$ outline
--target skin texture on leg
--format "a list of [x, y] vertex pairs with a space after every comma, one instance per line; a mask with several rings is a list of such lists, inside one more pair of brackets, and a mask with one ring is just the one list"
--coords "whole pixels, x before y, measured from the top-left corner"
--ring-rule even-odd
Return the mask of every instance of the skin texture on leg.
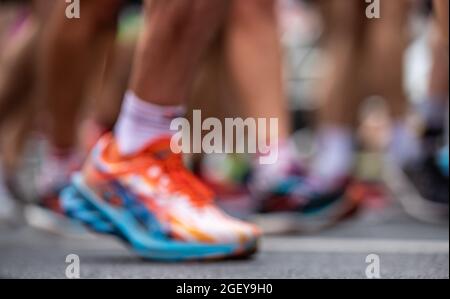
[[201, 109], [203, 118], [214, 117], [219, 118], [222, 122], [226, 118], [246, 117], [263, 118], [277, 118], [279, 122], [278, 136], [272, 136], [284, 140], [290, 135], [289, 116], [282, 78], [282, 57], [275, 10], [275, 2], [254, 0], [244, 1], [235, 0], [230, 2], [229, 13], [220, 34], [215, 40], [201, 68], [196, 77], [194, 88], [189, 104], [189, 111], [193, 109]]
[[0, 76], [0, 150], [4, 167], [11, 171], [14, 169], [18, 161], [18, 156], [21, 151], [24, 140], [31, 126], [32, 112], [35, 107], [33, 99], [34, 57], [34, 53], [37, 33], [35, 29], [31, 28], [24, 28], [19, 39], [12, 46], [7, 49], [7, 54], [1, 58], [8, 62], [2, 64], [2, 73], [5, 74]]
[[431, 100], [443, 101], [447, 101], [449, 89], [449, 54], [448, 41], [435, 24], [432, 34], [431, 39], [432, 61], [429, 86], [428, 91]]
[[444, 101], [448, 101], [449, 85], [449, 30], [448, 32], [449, 24], [449, 1], [443, 0], [434, 0], [433, 5], [434, 3], [435, 24], [433, 33], [431, 38], [432, 56], [433, 58], [430, 77], [429, 90], [430, 100]]
[[344, 2], [337, 0], [324, 0], [319, 2], [324, 21], [325, 33], [324, 31], [323, 46], [327, 57], [325, 66], [326, 70], [324, 79], [319, 83], [318, 92], [318, 97], [321, 105], [319, 113], [320, 125], [329, 126], [329, 125], [350, 128], [355, 128], [357, 121], [357, 108], [361, 100], [364, 86], [361, 76], [361, 59], [363, 55], [363, 51], [364, 35], [366, 31], [367, 25], [363, 15], [364, 2], [357, 0], [349, 0]]
[[206, 52], [218, 30], [226, 13], [227, 1], [221, 0], [154, 0], [145, 2], [145, 9], [146, 17], [145, 26], [138, 43], [131, 78], [130, 88], [142, 99], [160, 105], [178, 105], [186, 101], [190, 94], [195, 73], [203, 56]]
[[[53, 2], [50, 0], [35, 0], [23, 7], [15, 7], [20, 11], [16, 11], [20, 18], [24, 18], [18, 28], [14, 28], [14, 33], [10, 32], [10, 25], [11, 20], [5, 25], [8, 29], [4, 36], [5, 44], [1, 45], [0, 64], [0, 124], [11, 116], [11, 114], [17, 114], [17, 111], [35, 102], [34, 97], [29, 96], [34, 93], [35, 84], [36, 52], [43, 27], [49, 14], [53, 7]], [[26, 9], [27, 13], [23, 16], [21, 11]], [[15, 18], [19, 17], [16, 14]]]
[[379, 95], [385, 98], [392, 117], [396, 119], [403, 118], [407, 109], [407, 101], [403, 87], [403, 56], [407, 39], [406, 31], [410, 5], [407, 0], [391, 1], [385, 0], [381, 1], [380, 19], [368, 20], [365, 15], [366, 3], [356, 0], [346, 1], [345, 5], [336, 0], [323, 0], [321, 4], [325, 20], [325, 28], [324, 47], [329, 56], [329, 62], [327, 74], [321, 85], [321, 102], [320, 119], [322, 124], [336, 125], [355, 129], [358, 123], [359, 107], [362, 100], [371, 95]]
[[392, 119], [400, 119], [404, 118], [407, 111], [408, 103], [403, 86], [404, 79], [403, 72], [403, 63], [404, 53], [407, 45], [408, 37], [407, 31], [411, 5], [410, 1], [406, 0], [391, 1], [387, 0], [383, 0], [381, 3], [380, 19], [371, 21], [368, 28], [367, 37], [367, 42], [365, 45], [365, 57], [364, 72], [366, 72], [364, 78], [369, 79], [368, 91], [381, 96], [386, 100]]
[[[225, 66], [223, 28], [221, 28], [219, 35], [214, 39], [211, 46], [202, 61], [199, 69], [196, 73], [192, 89], [187, 104], [186, 116], [191, 124], [192, 122], [193, 110], [201, 110], [203, 120], [210, 117], [218, 118], [223, 124], [226, 117], [231, 118], [241, 116], [242, 111], [236, 102], [240, 102], [237, 97], [230, 83], [230, 78]], [[199, 165], [203, 155], [193, 153], [191, 156], [195, 164]], [[206, 131], [202, 131], [202, 137], [209, 133]], [[193, 136], [191, 136], [191, 142], [193, 142]], [[225, 138], [224, 134], [222, 137]]]
[[92, 116], [97, 123], [107, 129], [113, 128], [119, 114], [123, 97], [127, 88], [135, 47], [133, 43], [122, 43], [116, 42], [110, 54], [107, 59], [105, 73], [96, 97], [90, 106], [93, 110]]
[[232, 0], [226, 24], [224, 46], [226, 64], [236, 96], [236, 105], [240, 107], [244, 115], [259, 118], [277, 118], [279, 122], [278, 138], [282, 140], [287, 138], [290, 134], [288, 107], [282, 77], [282, 54], [276, 16], [275, 1], [271, 0]]
[[446, 41], [448, 48], [449, 38], [449, 1], [447, 0], [434, 0], [433, 5], [434, 3], [434, 9], [437, 21], [438, 21], [442, 36]]
[[87, 89], [91, 73], [102, 64], [102, 60], [105, 48], [115, 36], [117, 14], [121, 4], [121, 0], [81, 0], [81, 11], [82, 17], [78, 19], [69, 19], [65, 17], [66, 2], [58, 3], [50, 18], [43, 40], [41, 65], [39, 71], [42, 89], [40, 93], [44, 102], [43, 113], [48, 112], [44, 118], [47, 126], [50, 139], [54, 146], [61, 149], [72, 148], [76, 142], [77, 123], [83, 99]]
[[34, 53], [36, 49], [37, 39], [38, 32], [36, 28], [36, 21], [29, 20], [10, 44], [6, 46], [0, 58], [0, 125], [9, 117], [23, 106], [27, 105], [27, 100], [33, 87], [34, 57]]
[[[192, 122], [192, 110], [201, 110], [203, 118], [215, 117], [223, 121], [227, 117], [235, 117], [240, 114], [240, 109], [234, 105], [230, 105], [230, 101], [241, 102], [236, 99], [235, 93], [230, 85], [229, 74], [225, 68], [224, 49], [223, 27], [218, 36], [213, 41], [211, 46], [202, 61], [199, 69], [196, 73], [192, 91], [190, 94], [187, 105], [187, 116]], [[201, 133], [206, 134], [206, 132]]]
[[33, 127], [36, 115], [37, 97], [35, 96], [36, 66], [37, 59], [36, 54], [42, 30], [45, 25], [47, 16], [53, 7], [53, 1], [49, 0], [34, 0], [27, 6], [28, 14], [20, 27], [15, 29], [15, 33], [6, 37], [7, 41], [2, 49], [0, 59], [0, 150], [5, 170], [8, 173], [13, 173], [19, 161], [25, 141]]

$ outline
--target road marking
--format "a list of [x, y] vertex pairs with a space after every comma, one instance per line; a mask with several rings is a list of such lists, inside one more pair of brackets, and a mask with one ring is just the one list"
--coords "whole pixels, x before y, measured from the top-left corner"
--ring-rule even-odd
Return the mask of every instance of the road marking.
[[403, 240], [381, 239], [355, 239], [333, 238], [300, 238], [294, 239], [286, 237], [274, 237], [263, 240], [262, 245], [262, 251], [271, 252], [317, 252], [340, 253], [391, 253], [414, 254], [422, 253], [425, 254], [449, 254], [449, 241], [437, 240]]

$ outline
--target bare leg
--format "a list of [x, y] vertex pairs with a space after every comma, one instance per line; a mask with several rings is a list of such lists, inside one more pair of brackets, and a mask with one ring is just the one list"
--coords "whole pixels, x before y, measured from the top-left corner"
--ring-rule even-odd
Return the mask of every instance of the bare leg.
[[407, 109], [408, 103], [403, 87], [403, 57], [407, 41], [407, 23], [410, 10], [410, 4], [408, 0], [390, 1], [383, 0], [381, 7], [381, 14], [382, 18], [370, 24], [368, 34], [369, 38], [365, 48], [366, 58], [366, 64], [363, 71], [367, 73], [366, 78], [370, 78], [371, 86], [371, 91], [384, 97], [389, 105], [390, 112], [393, 118], [399, 120], [405, 117]]
[[16, 32], [13, 37], [4, 37], [9, 40], [2, 47], [0, 58], [0, 127], [2, 122], [9, 118], [12, 114], [16, 114], [26, 106], [35, 102], [33, 97], [35, 85], [35, 76], [36, 60], [35, 54], [38, 47], [42, 27], [44, 27], [47, 18], [53, 7], [53, 2], [50, 0], [33, 0], [29, 6], [29, 14]]
[[367, 24], [364, 13], [365, 2], [357, 0], [351, 0], [343, 2], [338, 0], [324, 0], [320, 2], [325, 24], [324, 47], [326, 55], [325, 62], [326, 76], [317, 88], [320, 105], [317, 139], [318, 143], [317, 152], [311, 166], [311, 176], [320, 180], [321, 189], [326, 190], [341, 187], [342, 182], [351, 175], [354, 166], [355, 140], [355, 133], [358, 122], [358, 108], [365, 94], [365, 85], [362, 70], [361, 62], [364, 52], [364, 37], [367, 30]]
[[179, 0], [173, 1], [155, 0], [146, 2], [145, 7], [147, 16], [145, 28], [139, 40], [130, 86], [140, 99], [161, 105], [173, 105], [180, 104], [188, 98], [199, 62], [217, 31], [225, 13], [226, 1], [218, 0]]
[[290, 134], [288, 107], [282, 80], [282, 57], [279, 39], [275, 7], [275, 0], [249, 0], [245, 1], [233, 0], [231, 4], [231, 8], [227, 23], [225, 39], [225, 55], [228, 68], [239, 104], [247, 116], [270, 118], [277, 118], [279, 122], [279, 136], [280, 140], [286, 139]]
[[42, 28], [45, 24], [46, 19], [53, 6], [53, 2], [48, 0], [33, 0], [30, 6], [30, 14], [18, 30], [8, 41], [2, 49], [0, 76], [0, 131], [1, 139], [0, 150], [6, 171], [12, 173], [15, 169], [21, 155], [23, 146], [35, 120], [36, 112], [35, 80], [36, 78], [36, 50], [38, 46]]
[[55, 147], [63, 149], [73, 147], [76, 142], [77, 122], [82, 104], [82, 100], [85, 94], [90, 73], [96, 68], [96, 62], [101, 61], [102, 50], [115, 35], [116, 17], [121, 1], [117, 0], [112, 1], [106, 0], [83, 0], [81, 6], [82, 19], [76, 20], [66, 19], [65, 12], [66, 6], [65, 2], [58, 3], [50, 19], [47, 30], [44, 34], [42, 58], [42, 66], [39, 71], [42, 79], [42, 97], [46, 101], [45, 106], [49, 113], [46, 118], [51, 141]]
[[320, 124], [323, 126], [336, 126], [351, 129], [355, 128], [357, 123], [357, 108], [363, 96], [363, 82], [360, 71], [360, 61], [362, 56], [363, 46], [363, 38], [366, 27], [361, 1], [355, 0], [348, 1], [344, 4], [337, 0], [325, 0], [320, 2], [325, 24], [324, 48], [328, 56], [326, 68], [327, 72], [323, 82], [320, 82], [319, 93], [319, 97], [321, 104], [320, 113]]
[[442, 35], [440, 30], [436, 30], [433, 35], [431, 43], [433, 60], [432, 63], [430, 78], [429, 89], [428, 89], [431, 100], [447, 101], [448, 94], [449, 90], [449, 55], [448, 40]]
[[95, 121], [106, 129], [111, 129], [114, 125], [120, 111], [121, 103], [127, 87], [133, 58], [134, 48], [134, 44], [116, 43], [108, 59], [104, 79], [97, 97], [93, 100], [95, 101], [92, 106], [94, 110], [93, 115], [92, 115]]
[[0, 59], [2, 67], [0, 71], [0, 125], [10, 117], [13, 113], [17, 113], [22, 107], [28, 104], [27, 100], [32, 90], [34, 75], [34, 53], [36, 49], [38, 32], [35, 27], [38, 23], [30, 19], [20, 33], [10, 45], [5, 48]]
[[449, 2], [444, 0], [435, 0], [434, 3], [435, 6], [436, 24], [432, 37], [431, 43], [433, 60], [431, 70], [429, 88], [430, 101], [438, 101], [441, 103], [436, 103], [435, 107], [440, 107], [445, 109], [445, 105], [448, 101], [449, 89], [449, 48], [448, 31], [449, 17], [448, 12], [449, 6]]
[[446, 39], [447, 45], [448, 48], [449, 28], [449, 1], [445, 0], [434, 0], [435, 9], [435, 13], [439, 24], [440, 25], [441, 33], [444, 39]]
[[[131, 75], [131, 81], [115, 129], [115, 135], [118, 141], [119, 151], [125, 155], [134, 153], [156, 138], [172, 134], [170, 129], [172, 118], [182, 113], [182, 107], [191, 95], [196, 74], [200, 67], [200, 63], [211, 46], [226, 13], [228, 1], [220, 0], [157, 0], [145, 2], [145, 23], [138, 42]], [[194, 151], [198, 151], [202, 144], [195, 144]]]

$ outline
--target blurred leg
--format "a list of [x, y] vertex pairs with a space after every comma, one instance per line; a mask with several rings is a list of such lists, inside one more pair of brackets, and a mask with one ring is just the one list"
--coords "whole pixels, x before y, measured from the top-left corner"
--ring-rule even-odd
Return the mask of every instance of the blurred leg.
[[34, 54], [36, 49], [38, 30], [35, 28], [40, 24], [30, 16], [21, 29], [15, 36], [11, 38], [8, 44], [5, 48], [0, 58], [1, 67], [0, 72], [0, 126], [13, 114], [17, 113], [24, 106], [28, 105], [27, 99], [32, 91], [34, 76]]
[[82, 104], [82, 100], [86, 91], [92, 71], [96, 69], [104, 56], [104, 47], [110, 44], [115, 35], [116, 25], [116, 17], [122, 0], [82, 0], [81, 5], [81, 19], [69, 19], [65, 17], [66, 2], [58, 3], [50, 19], [44, 35], [40, 73], [42, 81], [42, 96], [45, 102], [44, 112], [48, 112], [46, 118], [50, 139], [54, 146], [61, 149], [70, 149], [76, 144], [77, 122]]
[[227, 1], [219, 0], [157, 0], [146, 2], [145, 9], [146, 16], [145, 25], [137, 45], [129, 88], [115, 129], [120, 151], [124, 154], [135, 153], [150, 141], [162, 135], [170, 135], [170, 121], [179, 114], [183, 105], [191, 94], [193, 82], [201, 60], [209, 49], [214, 38], [217, 34], [226, 12]]
[[449, 1], [445, 0], [434, 0], [435, 12], [439, 25], [440, 25], [441, 33], [442, 34], [444, 39], [446, 39], [447, 45], [448, 48], [449, 28]]
[[447, 114], [449, 90], [449, 53], [448, 42], [445, 37], [438, 28], [438, 26], [434, 26], [431, 38], [432, 63], [427, 94], [425, 100], [419, 107], [421, 114], [428, 129], [440, 131], [443, 128]]
[[[402, 167], [403, 173], [407, 183], [397, 187], [393, 184], [394, 193], [401, 195], [402, 189], [414, 187], [415, 196], [399, 197], [407, 213], [420, 220], [436, 224], [448, 225], [449, 215], [449, 184], [448, 180], [449, 168], [449, 159], [448, 136], [444, 127], [448, 127], [448, 25], [448, 1], [436, 0], [434, 8], [436, 17], [433, 21], [434, 28], [431, 34], [431, 40], [432, 62], [428, 94], [419, 107], [425, 125], [420, 132], [413, 131], [418, 137], [414, 135], [415, 141], [419, 145], [412, 145], [398, 134], [398, 129], [394, 131], [392, 146], [394, 154], [397, 153], [396, 159]], [[418, 147], [418, 154], [411, 156], [410, 151], [413, 146]], [[403, 137], [408, 135], [404, 132]]]
[[436, 17], [431, 38], [432, 58], [432, 62], [429, 86], [428, 91], [428, 98], [421, 108], [427, 126], [432, 129], [435, 128], [439, 129], [443, 127], [448, 111], [449, 81], [449, 55], [448, 26], [449, 22], [448, 11], [448, 1], [436, 0], [434, 2], [434, 10]]
[[52, 208], [57, 206], [60, 191], [70, 180], [72, 172], [78, 168], [83, 154], [78, 149], [78, 131], [81, 113], [86, 95], [92, 92], [99, 79], [101, 70], [104, 65], [107, 52], [115, 37], [117, 16], [122, 2], [121, 0], [81, 0], [81, 19], [67, 19], [65, 12], [67, 5], [66, 1], [57, 1], [43, 33], [38, 70], [38, 82], [40, 101], [39, 113], [49, 140], [49, 149], [42, 158], [42, 163], [35, 181], [38, 198], [42, 204]]
[[146, 2], [146, 24], [138, 44], [131, 80], [130, 87], [138, 97], [146, 101], [162, 105], [174, 105], [183, 103], [188, 97], [197, 67], [199, 62], [217, 31], [225, 13], [226, 1], [218, 0], [179, 0], [173, 1], [155, 0]]
[[444, 36], [440, 34], [441, 30], [435, 30], [431, 40], [432, 56], [431, 78], [429, 88], [429, 92], [431, 95], [435, 95], [442, 100], [446, 100], [448, 96], [449, 86], [449, 53], [448, 42]]
[[418, 138], [408, 125], [407, 120], [407, 113], [409, 110], [409, 103], [404, 88], [404, 55], [408, 40], [408, 21], [411, 10], [411, 4], [409, 0], [389, 1], [385, 0], [381, 2], [381, 18], [377, 21], [371, 22], [369, 27], [368, 38], [365, 48], [366, 55], [365, 60], [365, 70], [370, 79], [371, 91], [375, 94], [382, 96], [386, 101], [392, 121], [392, 125], [391, 138], [389, 146], [389, 153], [396, 163], [403, 165], [412, 160], [417, 158], [420, 154], [420, 146]]
[[23, 6], [18, 6], [19, 11], [16, 14], [13, 29], [9, 23], [8, 24], [5, 36], [5, 43], [1, 46], [0, 63], [0, 125], [14, 114], [21, 114], [25, 107], [35, 102], [34, 92], [35, 84], [36, 51], [38, 47], [42, 29], [45, 25], [48, 16], [54, 5], [52, 0], [33, 0], [29, 5]]
[[282, 140], [287, 139], [290, 133], [289, 122], [289, 115], [286, 97], [282, 80], [282, 56], [277, 24], [275, 1], [271, 0], [249, 0], [245, 1], [233, 0], [231, 4], [231, 8], [227, 23], [225, 41], [226, 61], [239, 104], [237, 103], [243, 110], [245, 115], [258, 118], [277, 118], [279, 122], [278, 138]]
[[361, 61], [363, 54], [363, 44], [366, 25], [364, 11], [362, 7], [361, 1], [353, 0], [343, 2], [336, 0], [325, 0], [320, 2], [325, 24], [324, 49], [327, 56], [326, 62], [329, 63], [324, 66], [327, 71], [323, 82], [320, 82], [319, 93], [320, 105], [320, 124], [323, 126], [337, 126], [349, 129], [354, 129], [357, 122], [357, 116], [358, 106], [363, 96], [364, 82], [361, 76]]
[[358, 118], [359, 105], [364, 96], [366, 85], [362, 76], [362, 63], [364, 38], [367, 26], [364, 11], [365, 3], [358, 0], [352, 0], [343, 2], [338, 0], [325, 0], [320, 2], [325, 24], [324, 47], [326, 55], [325, 77], [318, 88], [320, 102], [318, 137], [318, 151], [312, 166], [313, 176], [321, 179], [324, 190], [350, 176], [354, 164], [355, 134]]
[[121, 103], [127, 87], [133, 58], [134, 48], [134, 44], [124, 43], [117, 42], [110, 54], [107, 63], [104, 78], [93, 104], [92, 103], [93, 113], [93, 119], [106, 129], [111, 129], [114, 125], [120, 111]]
[[[11, 174], [15, 169], [21, 155], [23, 146], [32, 128], [36, 115], [36, 101], [37, 99], [35, 91], [36, 85], [36, 53], [39, 43], [42, 29], [45, 25], [47, 17], [53, 6], [53, 1], [49, 0], [33, 0], [29, 6], [26, 6], [27, 11], [27, 15], [19, 14], [19, 19], [15, 20], [16, 24], [12, 32], [10, 26], [6, 39], [7, 39], [1, 52], [0, 63], [1, 67], [0, 72], [0, 122], [1, 146], [0, 150], [4, 162], [4, 166]], [[19, 20], [20, 26], [16, 25]]]
[[393, 1], [385, 0], [381, 2], [381, 18], [370, 23], [368, 35], [368, 40], [364, 50], [367, 52], [365, 70], [370, 75], [372, 88], [375, 93], [384, 97], [388, 103], [393, 119], [402, 119], [406, 114], [408, 103], [403, 86], [404, 79], [403, 72], [403, 59], [408, 37], [407, 32], [409, 15], [411, 6], [410, 1], [406, 0]]

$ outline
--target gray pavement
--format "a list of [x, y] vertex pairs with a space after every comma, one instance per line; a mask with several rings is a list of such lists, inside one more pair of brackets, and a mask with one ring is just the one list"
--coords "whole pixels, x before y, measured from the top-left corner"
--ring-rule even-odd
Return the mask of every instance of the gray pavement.
[[395, 204], [385, 210], [366, 212], [333, 228], [314, 235], [268, 236], [263, 239], [260, 253], [250, 260], [198, 263], [167, 264], [144, 261], [135, 257], [121, 244], [112, 238], [87, 234], [63, 235], [28, 227], [0, 228], [0, 278], [65, 278], [65, 270], [67, 266], [65, 259], [68, 254], [77, 254], [80, 258], [81, 278], [366, 278], [365, 273], [367, 265], [365, 259], [368, 254], [377, 254], [380, 258], [381, 278], [449, 278], [449, 233], [448, 226], [437, 226], [420, 223], [408, 217]]

